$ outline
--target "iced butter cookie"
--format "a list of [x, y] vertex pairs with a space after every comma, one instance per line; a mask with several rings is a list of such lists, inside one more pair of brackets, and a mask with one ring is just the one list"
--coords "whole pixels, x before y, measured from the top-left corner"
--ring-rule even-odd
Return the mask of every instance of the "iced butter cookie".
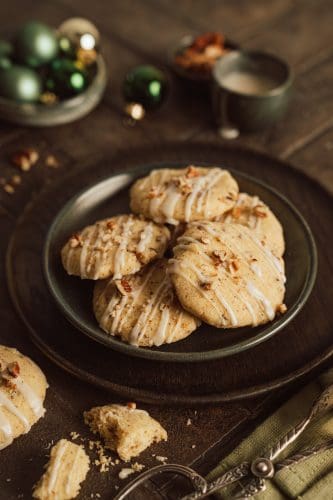
[[242, 224], [255, 232], [257, 238], [273, 251], [278, 256], [282, 256], [285, 249], [285, 245], [282, 226], [274, 214], [266, 204], [260, 200], [258, 196], [251, 196], [246, 193], [239, 193], [238, 198], [235, 205], [232, 209], [216, 219], [218, 221]]
[[170, 236], [169, 230], [165, 227], [132, 215], [120, 215], [103, 220], [85, 228], [72, 236], [61, 251], [62, 263], [68, 274], [95, 280], [111, 277], [118, 280], [123, 276], [135, 273], [150, 261], [163, 255], [168, 243]]
[[285, 308], [283, 301], [285, 290], [284, 264], [282, 259], [275, 257], [268, 247], [261, 242], [251, 230], [242, 225], [217, 222], [198, 222], [190, 224], [184, 234], [178, 240], [174, 252], [174, 258], [169, 261], [169, 272], [179, 299], [184, 308], [207, 323], [220, 328], [231, 328], [262, 324], [272, 320], [277, 312], [283, 312]]
[[208, 168], [189, 166], [188, 168], [178, 169], [164, 169], [154, 170], [147, 176], [136, 181], [130, 190], [131, 202], [131, 210], [135, 213], [142, 214], [158, 223], [167, 223], [176, 225], [180, 222], [187, 222], [206, 219], [211, 219], [222, 214], [233, 207], [238, 193], [238, 187], [237, 183], [227, 170], [219, 168]]
[[0, 450], [11, 444], [15, 438], [28, 432], [31, 428], [45, 413], [43, 406], [46, 390], [48, 385], [44, 375], [37, 365], [30, 359], [17, 351], [16, 349], [3, 346], [0, 346]]
[[75, 498], [79, 494], [80, 488], [80, 484], [84, 481], [89, 469], [89, 458], [82, 447], [65, 439], [61, 439], [52, 447], [49, 461], [46, 467], [46, 471], [34, 488], [33, 497], [40, 500], [69, 500]]
[[117, 452], [120, 458], [125, 461], [129, 461], [132, 457], [136, 457], [153, 443], [157, 443], [163, 440], [167, 441], [167, 432], [163, 427], [144, 410], [137, 409], [135, 403], [130, 403], [126, 406], [117, 404], [113, 404], [92, 408], [91, 410], [84, 413], [84, 419], [94, 433], [98, 433], [105, 441], [105, 446]]
[[111, 280], [100, 281], [95, 285], [93, 303], [93, 307], [96, 318], [101, 328], [108, 333], [119, 336], [125, 342], [138, 346], [159, 346], [165, 343], [175, 342], [189, 336], [201, 322], [183, 310], [174, 294], [172, 285], [167, 272], [167, 260], [160, 259], [145, 268], [137, 274], [123, 279], [116, 284]]

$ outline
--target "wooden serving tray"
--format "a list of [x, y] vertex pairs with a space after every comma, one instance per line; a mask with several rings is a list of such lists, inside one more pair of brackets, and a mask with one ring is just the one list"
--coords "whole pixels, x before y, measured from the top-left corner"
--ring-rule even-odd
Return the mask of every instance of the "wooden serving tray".
[[[157, 403], [178, 404], [195, 404], [226, 401], [257, 395], [281, 386], [305, 374], [330, 357], [333, 352], [332, 343], [333, 310], [330, 306], [333, 281], [333, 259], [327, 245], [333, 225], [333, 202], [329, 194], [321, 187], [283, 162], [256, 152], [230, 147], [195, 144], [174, 144], [122, 153], [110, 162], [106, 158], [77, 169], [46, 191], [22, 214], [9, 246], [7, 261], [7, 272], [10, 292], [18, 312], [28, 327], [29, 334], [40, 349], [57, 364], [78, 377], [103, 387], [125, 398]], [[76, 193], [95, 181], [105, 177], [109, 173], [125, 171], [156, 162], [216, 163], [245, 172], [272, 185], [293, 202], [311, 226], [318, 247], [319, 267], [317, 280], [311, 297], [300, 314], [279, 333], [265, 342], [244, 352], [222, 359], [196, 363], [174, 363], [130, 357], [107, 348], [90, 339], [74, 328], [60, 313], [46, 285], [42, 271], [41, 258], [46, 234], [51, 223], [61, 207]]]

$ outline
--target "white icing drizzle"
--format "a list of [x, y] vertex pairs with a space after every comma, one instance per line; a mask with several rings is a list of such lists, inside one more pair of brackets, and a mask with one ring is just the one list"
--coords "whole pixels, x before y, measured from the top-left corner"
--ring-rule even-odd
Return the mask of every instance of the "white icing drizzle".
[[233, 310], [229, 304], [225, 299], [218, 288], [214, 287], [211, 287], [219, 301], [225, 309], [229, 315], [232, 326], [236, 326], [238, 325], [238, 321], [236, 316]]
[[246, 299], [242, 293], [241, 294], [240, 292], [239, 297], [243, 303], [246, 307], [249, 312], [252, 319], [252, 325], [255, 326], [257, 325], [257, 320], [252, 306], [248, 300]]
[[[159, 285], [153, 296], [148, 300], [130, 334], [129, 342], [133, 345], [138, 345], [138, 343], [143, 336], [148, 324], [149, 320], [154, 314], [154, 310], [158, 307], [160, 302], [162, 299], [164, 294], [171, 286], [167, 279], [164, 279]], [[153, 307], [155, 302], [155, 307]]]
[[253, 272], [261, 279], [262, 277], [262, 271], [260, 267], [257, 263], [258, 262], [251, 262], [250, 267]]
[[74, 474], [76, 469], [76, 465], [78, 461], [81, 451], [82, 451], [81, 448], [77, 448], [73, 462], [72, 462], [70, 470], [67, 476], [66, 484], [65, 487], [65, 491], [66, 495], [69, 495], [71, 492], [70, 488], [72, 480]]
[[[191, 215], [193, 205], [198, 196], [199, 192], [203, 189], [202, 197], [209, 193], [208, 188], [211, 182], [212, 177], [215, 184], [220, 177], [221, 177], [222, 173], [219, 169], [212, 169], [205, 175], [201, 176], [198, 178], [193, 178], [196, 180], [192, 184], [192, 191], [186, 200], [185, 205], [185, 221], [189, 222]], [[206, 199], [206, 206], [208, 202], [208, 199]], [[206, 209], [205, 211], [205, 217], [206, 215]], [[201, 201], [200, 204], [201, 207]]]
[[88, 229], [87, 230], [87, 234], [82, 238], [83, 242], [81, 249], [80, 258], [80, 275], [83, 277], [87, 277], [87, 262], [89, 257], [89, 253], [88, 251], [90, 248], [93, 238], [94, 234], [98, 232], [98, 228], [97, 226], [93, 226]]
[[216, 175], [212, 177], [205, 189], [199, 196], [197, 203], [197, 209], [199, 213], [202, 211], [202, 206], [204, 202], [204, 214], [205, 218], [210, 216], [209, 205], [209, 190], [224, 176], [228, 173], [224, 170], [222, 171], [218, 169], [212, 169], [212, 174], [215, 170]]
[[41, 399], [23, 379], [19, 376], [15, 379], [15, 383], [19, 391], [25, 398], [36, 417], [39, 418], [43, 416], [46, 410], [43, 407], [43, 403]]
[[183, 318], [183, 312], [180, 312], [176, 323], [174, 327], [169, 329], [169, 334], [165, 341], [167, 342], [165, 343], [172, 343], [173, 340], [176, 336], [179, 328], [181, 324], [181, 322]]
[[3, 433], [4, 439], [2, 443], [0, 443], [0, 450], [2, 450], [13, 442], [13, 436], [11, 424], [10, 424], [9, 420], [5, 417], [3, 413], [0, 408], [0, 431]]
[[114, 257], [114, 272], [113, 279], [120, 279], [122, 276], [122, 268], [124, 265], [125, 252], [127, 247], [131, 227], [134, 223], [133, 219], [130, 216], [125, 223], [122, 228], [121, 241], [117, 250]]
[[260, 290], [258, 290], [252, 282], [248, 282], [247, 285], [247, 289], [249, 292], [251, 296], [252, 296], [263, 305], [266, 315], [270, 320], [274, 319], [275, 313], [270, 302], [263, 294]]
[[166, 217], [166, 222], [173, 225], [177, 225], [178, 221], [174, 219], [173, 215], [174, 215], [176, 208], [178, 202], [181, 197], [181, 193], [177, 191], [175, 187], [171, 186], [167, 189], [166, 194], [163, 203], [161, 206], [161, 210], [162, 212]]
[[62, 461], [63, 456], [67, 448], [69, 442], [65, 442], [65, 441], [60, 444], [60, 446], [57, 451], [53, 465], [50, 469], [49, 472], [49, 480], [47, 488], [47, 494], [51, 494], [53, 490], [57, 480]]
[[[9, 445], [13, 440], [13, 430], [10, 421], [5, 416], [1, 409], [2, 406], [9, 412], [13, 414], [23, 425], [24, 429], [24, 433], [26, 433], [30, 430], [31, 426], [27, 418], [12, 402], [0, 388], [0, 430], [4, 434], [5, 441], [0, 445], [0, 449], [2, 449]], [[18, 376], [13, 379], [17, 391], [20, 392], [23, 397], [26, 401], [37, 418], [39, 418], [43, 416], [45, 412], [42, 399], [38, 396], [28, 384], [23, 380], [21, 376]], [[6, 365], [5, 361], [1, 359], [2, 364]]]
[[153, 235], [153, 225], [149, 222], [145, 227], [140, 236], [140, 240], [137, 247], [137, 251], [140, 253], [144, 253], [145, 250]]
[[153, 344], [157, 346], [158, 346], [162, 345], [165, 341], [167, 332], [167, 329], [170, 317], [169, 307], [168, 306], [164, 307], [164, 308], [162, 312], [160, 321], [158, 327], [154, 336], [153, 337]]
[[20, 420], [24, 427], [24, 433], [27, 433], [30, 429], [31, 427], [25, 415], [21, 412], [19, 410], [1, 390], [0, 391], [0, 406], [2, 406], [8, 410], [8, 411], [14, 415]]

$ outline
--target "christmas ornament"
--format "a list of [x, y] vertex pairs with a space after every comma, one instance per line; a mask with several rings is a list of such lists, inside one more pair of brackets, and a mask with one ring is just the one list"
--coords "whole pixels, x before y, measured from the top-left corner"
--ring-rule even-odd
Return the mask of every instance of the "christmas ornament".
[[75, 45], [71, 42], [69, 38], [65, 36], [60, 36], [58, 40], [59, 49], [62, 55], [67, 56], [65, 57], [75, 58], [76, 56], [76, 49]]
[[13, 46], [11, 43], [5, 40], [0, 40], [0, 54], [1, 58], [2, 56], [10, 58], [13, 54], [14, 51]]
[[13, 65], [6, 69], [0, 69], [0, 94], [4, 97], [18, 101], [27, 102], [33, 102], [38, 100], [42, 89], [42, 84], [40, 76], [36, 72], [29, 68], [17, 65]]
[[166, 76], [162, 71], [155, 67], [150, 65], [142, 65], [133, 69], [126, 75], [123, 87], [123, 91], [126, 101], [140, 104], [147, 110], [158, 108], [163, 102], [166, 96], [168, 88], [168, 84]]
[[17, 35], [15, 41], [15, 53], [20, 61], [32, 67], [37, 67], [49, 62], [56, 57], [58, 50], [58, 41], [54, 30], [41, 23], [33, 21], [24, 25]]
[[100, 35], [95, 25], [86, 19], [82, 18], [70, 18], [61, 24], [58, 29], [59, 34], [66, 37], [78, 48], [85, 50], [96, 50], [99, 44], [100, 40]]
[[5, 56], [1, 56], [0, 54], [0, 69], [8, 69], [12, 64], [11, 60], [7, 57]]
[[87, 87], [88, 79], [84, 70], [79, 69], [75, 61], [65, 58], [57, 58], [51, 62], [45, 84], [48, 91], [53, 93], [62, 98], [66, 98], [71, 97], [80, 93]]

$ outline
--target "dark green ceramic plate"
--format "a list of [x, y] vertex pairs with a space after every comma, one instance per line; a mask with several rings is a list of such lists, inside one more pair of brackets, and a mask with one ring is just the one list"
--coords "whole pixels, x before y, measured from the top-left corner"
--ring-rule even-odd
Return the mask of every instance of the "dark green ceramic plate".
[[[267, 324], [253, 328], [248, 327], [236, 329], [222, 330], [203, 324], [198, 330], [185, 340], [173, 344], [151, 348], [140, 348], [126, 344], [114, 337], [108, 335], [99, 328], [92, 311], [92, 298], [93, 282], [68, 276], [62, 267], [60, 257], [60, 249], [71, 234], [88, 224], [105, 217], [129, 212], [128, 186], [139, 176], [146, 175], [152, 168], [164, 168], [166, 164], [151, 164], [137, 170], [111, 176], [89, 187], [72, 198], [56, 216], [48, 232], [43, 251], [43, 267], [47, 284], [60, 310], [74, 326], [88, 336], [112, 349], [134, 356], [157, 360], [187, 362], [223, 358], [250, 348], [268, 339], [284, 328], [299, 312], [308, 298], [314, 284], [317, 271], [317, 255], [314, 240], [306, 221], [291, 203], [274, 189], [260, 181], [243, 173], [230, 169], [237, 180], [242, 191], [257, 195], [270, 206], [283, 225], [286, 243], [285, 259], [287, 280], [285, 301], [288, 307], [287, 313]], [[168, 167], [183, 167], [183, 164], [173, 164], [169, 162]]]

